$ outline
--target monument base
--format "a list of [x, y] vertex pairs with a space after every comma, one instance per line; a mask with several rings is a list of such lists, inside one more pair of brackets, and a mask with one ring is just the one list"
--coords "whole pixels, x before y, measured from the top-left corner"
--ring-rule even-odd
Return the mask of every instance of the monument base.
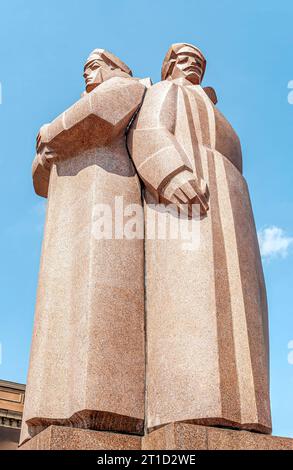
[[22, 445], [19, 450], [293, 450], [293, 439], [271, 436], [247, 431], [243, 431], [181, 423], [173, 423], [164, 426], [142, 437], [126, 434], [96, 431], [52, 425]]

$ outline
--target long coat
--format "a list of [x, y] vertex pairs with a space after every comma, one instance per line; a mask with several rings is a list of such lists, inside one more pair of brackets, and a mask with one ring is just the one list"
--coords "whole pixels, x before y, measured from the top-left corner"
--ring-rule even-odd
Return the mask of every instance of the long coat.
[[100, 203], [110, 210], [110, 221], [115, 214], [115, 197], [123, 198], [124, 207], [130, 204], [142, 205], [140, 183], [127, 151], [125, 133], [129, 122], [141, 103], [146, 88], [135, 79], [116, 77], [106, 81], [76, 103], [43, 129], [43, 140], [50, 148], [45, 161], [38, 155], [33, 166], [35, 190], [48, 198], [46, 221], [40, 269], [34, 328], [22, 431], [21, 443], [51, 424], [137, 433], [142, 433], [144, 418], [144, 257], [142, 239], [126, 239], [106, 236], [101, 238], [97, 232]]
[[[210, 191], [210, 209], [200, 222], [200, 242], [197, 250], [182, 250], [182, 240], [145, 240], [146, 278], [146, 352], [147, 358], [146, 381], [146, 416], [148, 429], [152, 429], [169, 422], [184, 421], [249, 429], [269, 433], [271, 429], [269, 394], [268, 329], [266, 293], [254, 219], [247, 185], [242, 173], [242, 160], [240, 143], [235, 131], [209, 98], [201, 86], [194, 86], [185, 80], [159, 82], [147, 91], [144, 102], [128, 136], [128, 145], [137, 170], [145, 185], [145, 214], [160, 211], [149, 204], [159, 200], [161, 188], [177, 174], [187, 169], [207, 183]], [[176, 216], [165, 214], [169, 219]]]

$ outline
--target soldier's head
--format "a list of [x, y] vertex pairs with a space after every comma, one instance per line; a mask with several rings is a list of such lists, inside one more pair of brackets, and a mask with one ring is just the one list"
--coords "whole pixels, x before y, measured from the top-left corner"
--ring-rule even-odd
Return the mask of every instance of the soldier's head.
[[104, 81], [112, 77], [117, 76], [123, 76], [127, 77], [132, 76], [132, 72], [125, 63], [124, 63], [117, 57], [113, 54], [103, 49], [94, 49], [91, 53], [86, 62], [84, 68], [84, 73], [83, 75], [85, 80], [86, 90], [88, 92], [92, 91], [96, 87]]
[[197, 85], [201, 83], [205, 72], [206, 64], [205, 58], [201, 51], [196, 47], [190, 44], [184, 43], [177, 43], [170, 46], [163, 63], [161, 75], [163, 80], [170, 80], [180, 78], [184, 78], [190, 81], [192, 84]]

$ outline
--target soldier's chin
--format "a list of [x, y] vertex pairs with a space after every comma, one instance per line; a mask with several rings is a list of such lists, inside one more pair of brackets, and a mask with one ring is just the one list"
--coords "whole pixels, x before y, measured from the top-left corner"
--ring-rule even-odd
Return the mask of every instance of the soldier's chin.
[[186, 79], [192, 83], [192, 84], [196, 85], [200, 84], [200, 77], [194, 72], [189, 72], [186, 77]]
[[86, 85], [86, 92], [89, 93], [100, 84], [97, 82], [93, 82]]

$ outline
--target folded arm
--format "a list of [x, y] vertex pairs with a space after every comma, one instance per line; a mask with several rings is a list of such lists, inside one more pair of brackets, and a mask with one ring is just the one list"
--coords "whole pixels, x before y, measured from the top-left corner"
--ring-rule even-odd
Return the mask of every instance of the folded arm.
[[174, 134], [177, 106], [177, 86], [171, 82], [165, 81], [155, 85], [147, 91], [142, 107], [128, 135], [128, 147], [137, 170], [149, 191], [155, 196], [158, 202], [168, 202], [176, 204], [188, 204], [188, 213], [192, 204], [199, 204], [203, 214], [208, 210], [208, 189], [202, 180], [198, 181], [193, 172], [191, 164], [184, 150], [177, 140]]
[[49, 124], [44, 125], [39, 132], [37, 139], [37, 154], [33, 163], [33, 181], [36, 192], [43, 197], [47, 197], [50, 168], [55, 159], [69, 158], [88, 148], [106, 145], [121, 135], [125, 134], [128, 125], [132, 117], [140, 105], [144, 95], [145, 87], [142, 83], [131, 78], [113, 77], [100, 85], [90, 93], [83, 97]]

